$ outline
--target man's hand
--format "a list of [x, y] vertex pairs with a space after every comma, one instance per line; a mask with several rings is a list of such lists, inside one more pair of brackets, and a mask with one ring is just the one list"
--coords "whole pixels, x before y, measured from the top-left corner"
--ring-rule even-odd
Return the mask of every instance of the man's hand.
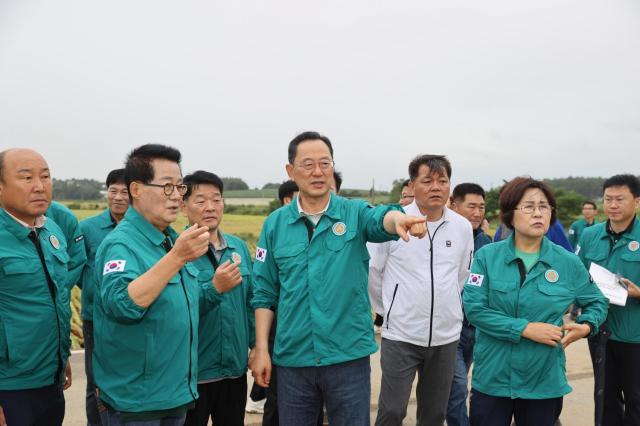
[[536, 342], [554, 347], [560, 342], [563, 336], [562, 330], [560, 327], [550, 324], [538, 322], [528, 323], [521, 336]]
[[409, 242], [409, 234], [422, 239], [427, 234], [426, 221], [425, 217], [408, 216], [401, 212], [393, 210], [387, 213], [384, 218], [384, 227], [387, 232], [396, 234], [406, 242]]
[[590, 334], [592, 328], [587, 324], [583, 324], [571, 323], [563, 326], [562, 329], [567, 332], [561, 341], [564, 349], [574, 342]]
[[6, 420], [4, 414], [2, 407], [0, 405], [0, 426], [7, 426]]
[[271, 360], [267, 348], [255, 348], [251, 351], [250, 358], [249, 367], [252, 371], [252, 375], [257, 385], [265, 388], [269, 387], [272, 368]]
[[636, 298], [640, 298], [640, 288], [634, 283], [628, 279], [624, 278], [621, 278], [621, 281], [627, 286], [628, 296], [629, 297]]
[[64, 374], [65, 378], [63, 389], [66, 390], [72, 385], [72, 371], [71, 367], [70, 360], [68, 360], [66, 365]]
[[208, 248], [210, 234], [207, 227], [202, 227], [197, 224], [195, 224], [180, 234], [170, 252], [183, 264], [196, 259], [205, 254]]
[[242, 282], [242, 276], [240, 272], [240, 269], [237, 263], [233, 263], [227, 260], [216, 269], [213, 279], [213, 285], [219, 293], [224, 293], [230, 291]]

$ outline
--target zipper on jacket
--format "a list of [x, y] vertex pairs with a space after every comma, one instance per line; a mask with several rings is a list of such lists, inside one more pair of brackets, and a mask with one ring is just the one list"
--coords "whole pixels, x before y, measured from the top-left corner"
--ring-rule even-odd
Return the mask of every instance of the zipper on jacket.
[[193, 328], [191, 314], [191, 310], [187, 292], [184, 283], [184, 281], [181, 277], [181, 286], [183, 290], [188, 310], [189, 328], [190, 332], [189, 349], [189, 355], [188, 382], [189, 391], [194, 401], [196, 400], [195, 395], [194, 395], [191, 387], [192, 367], [192, 358], [191, 354], [193, 343]]
[[[185, 298], [188, 311], [189, 329], [189, 342], [188, 355], [189, 359], [188, 370], [188, 384], [189, 392], [192, 397], [193, 401], [196, 401], [196, 397], [193, 393], [191, 386], [192, 366], [192, 358], [191, 354], [193, 343], [193, 327], [191, 315], [191, 310], [187, 292], [184, 284], [184, 280], [181, 273], [180, 281], [181, 285]], [[169, 235], [165, 233], [166, 237], [162, 244], [166, 252], [169, 253], [172, 248], [172, 243]]]
[[430, 267], [431, 289], [431, 298], [430, 317], [429, 332], [428, 347], [431, 347], [432, 337], [434, 309], [434, 300], [435, 296], [434, 283], [434, 273], [433, 268], [434, 264], [433, 243], [437, 232], [445, 222], [443, 219], [443, 222], [438, 226], [434, 232], [432, 237], [428, 231], [428, 224], [427, 227], [427, 234], [429, 238], [430, 244]]
[[398, 288], [399, 284], [396, 284], [394, 290], [391, 303], [388, 311], [387, 312], [386, 324], [388, 330], [389, 327], [389, 321], [391, 310], [393, 306]]
[[57, 307], [57, 293], [54, 282], [51, 277], [47, 267], [43, 251], [38, 237], [38, 233], [34, 230], [29, 235], [29, 239], [33, 242], [41, 262], [45, 274], [56, 318], [56, 322], [58, 333], [57, 339], [58, 343], [58, 349], [57, 353], [58, 365], [54, 380], [54, 384], [58, 384], [63, 370], [61, 351], [61, 339], [60, 332], [61, 334], [59, 314]]

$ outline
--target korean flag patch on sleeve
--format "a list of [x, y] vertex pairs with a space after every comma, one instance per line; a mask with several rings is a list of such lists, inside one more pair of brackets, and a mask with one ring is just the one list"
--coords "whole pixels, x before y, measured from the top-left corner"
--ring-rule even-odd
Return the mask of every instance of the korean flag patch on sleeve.
[[123, 272], [125, 268], [126, 262], [126, 260], [112, 260], [107, 262], [106, 262], [105, 266], [104, 264], [103, 275], [105, 275], [115, 272]]
[[260, 247], [257, 247], [256, 249], [256, 253], [255, 258], [256, 260], [264, 263], [266, 259], [267, 251], [267, 250]]
[[481, 287], [484, 277], [483, 275], [479, 274], [475, 274], [471, 273], [466, 284], [474, 286]]

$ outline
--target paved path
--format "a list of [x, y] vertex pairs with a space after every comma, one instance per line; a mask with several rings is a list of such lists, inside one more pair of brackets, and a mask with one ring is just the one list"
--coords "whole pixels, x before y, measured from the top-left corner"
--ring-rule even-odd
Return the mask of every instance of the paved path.
[[[561, 417], [563, 426], [583, 426], [593, 424], [593, 375], [586, 340], [582, 339], [570, 346], [567, 350], [567, 372], [570, 384], [575, 390], [564, 398], [564, 406]], [[64, 425], [73, 426], [85, 425], [84, 392], [86, 381], [84, 373], [84, 352], [74, 352], [71, 359], [73, 372], [73, 386], [65, 392], [67, 404], [67, 409]], [[379, 351], [371, 357], [372, 377], [372, 396], [371, 413], [372, 425], [376, 414], [381, 374], [379, 360]], [[416, 413], [415, 396], [415, 386], [411, 398], [407, 417], [404, 424], [414, 426]], [[261, 415], [247, 414], [245, 421], [245, 425], [261, 425]], [[252, 388], [250, 382], [248, 388]]]

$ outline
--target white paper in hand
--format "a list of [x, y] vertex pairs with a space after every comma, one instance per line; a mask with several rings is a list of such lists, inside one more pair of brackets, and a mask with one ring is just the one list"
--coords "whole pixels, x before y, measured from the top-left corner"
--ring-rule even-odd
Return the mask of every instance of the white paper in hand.
[[617, 282], [618, 278], [615, 274], [595, 263], [591, 263], [589, 271], [592, 278], [605, 296], [609, 299], [610, 303], [621, 306], [625, 306], [628, 294], [628, 291]]

